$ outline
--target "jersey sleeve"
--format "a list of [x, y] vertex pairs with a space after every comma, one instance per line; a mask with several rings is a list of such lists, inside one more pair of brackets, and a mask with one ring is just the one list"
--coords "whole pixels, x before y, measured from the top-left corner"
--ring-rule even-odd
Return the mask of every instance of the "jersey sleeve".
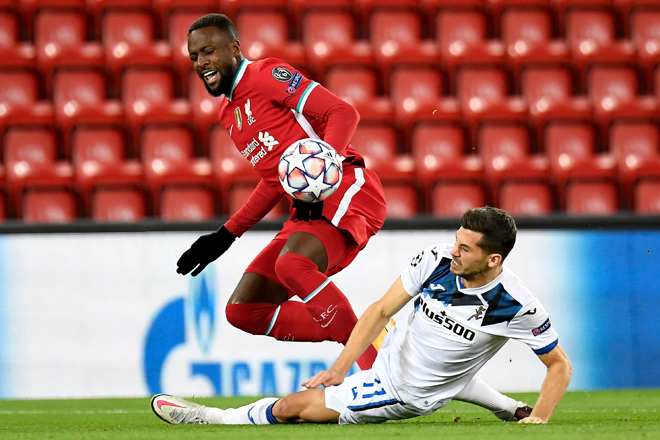
[[273, 208], [283, 197], [283, 190], [280, 185], [272, 185], [262, 179], [259, 183], [242, 208], [233, 215], [224, 225], [230, 233], [238, 237], [248, 230], [261, 220], [264, 216], [270, 212]]
[[558, 335], [556, 331], [552, 326], [548, 313], [536, 298], [533, 302], [522, 308], [510, 323], [507, 329], [507, 336], [522, 342], [528, 346], [538, 355], [546, 354], [556, 347], [558, 343]]
[[355, 108], [332, 93], [318, 83], [305, 77], [291, 66], [281, 61], [275, 59], [271, 59], [263, 65], [260, 75], [259, 87], [264, 94], [275, 103], [289, 108], [296, 113], [296, 117], [303, 126], [306, 122], [302, 116], [323, 120], [326, 124], [323, 140], [327, 142], [342, 155], [349, 144], [360, 118]]
[[415, 256], [401, 274], [402, 283], [407, 293], [413, 297], [420, 293], [424, 283], [431, 275], [438, 266], [443, 256], [446, 245], [437, 244], [427, 247]]

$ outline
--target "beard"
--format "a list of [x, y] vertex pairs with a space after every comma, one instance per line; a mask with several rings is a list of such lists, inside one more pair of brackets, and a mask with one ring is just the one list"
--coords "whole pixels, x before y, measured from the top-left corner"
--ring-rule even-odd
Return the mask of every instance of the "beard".
[[219, 83], [217, 89], [213, 90], [206, 81], [202, 77], [202, 80], [208, 93], [214, 97], [219, 97], [223, 95], [228, 96], [231, 91], [231, 88], [235, 75], [230, 75], [232, 76], [221, 74], [221, 78]]

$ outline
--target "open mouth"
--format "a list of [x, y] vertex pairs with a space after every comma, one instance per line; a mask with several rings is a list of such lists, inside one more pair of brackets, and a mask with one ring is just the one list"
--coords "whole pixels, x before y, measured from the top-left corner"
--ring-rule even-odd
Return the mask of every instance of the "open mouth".
[[451, 262], [451, 267], [455, 268], [456, 269], [460, 269], [461, 266], [457, 264], [453, 259]]
[[217, 81], [220, 75], [219, 75], [218, 71], [214, 70], [210, 70], [203, 73], [204, 81], [205, 79], [206, 83], [210, 85]]

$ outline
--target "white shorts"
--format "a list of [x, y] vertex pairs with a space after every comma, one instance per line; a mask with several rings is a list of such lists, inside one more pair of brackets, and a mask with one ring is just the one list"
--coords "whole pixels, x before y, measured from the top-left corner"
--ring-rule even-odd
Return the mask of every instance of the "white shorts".
[[[340, 413], [339, 424], [380, 423], [390, 420], [400, 420], [433, 413], [439, 406], [423, 409], [401, 402], [397, 395], [388, 384], [390, 380], [381, 380], [373, 369], [369, 370], [364, 370], [347, 377], [341, 385], [325, 388], [325, 406]], [[451, 399], [446, 400], [443, 406]]]

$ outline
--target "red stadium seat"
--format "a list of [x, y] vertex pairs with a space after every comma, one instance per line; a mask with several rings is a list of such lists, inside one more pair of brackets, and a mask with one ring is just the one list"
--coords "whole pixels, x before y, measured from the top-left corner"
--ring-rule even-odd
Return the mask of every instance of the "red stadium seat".
[[593, 103], [595, 117], [600, 125], [604, 139], [606, 137], [609, 126], [614, 119], [618, 120], [627, 119], [656, 121], [658, 114], [658, 106], [656, 98], [652, 96], [638, 96], [638, 89], [637, 74], [632, 68], [600, 67], [590, 70], [588, 79], [589, 95]]
[[474, 154], [464, 155], [465, 143], [463, 132], [461, 128], [455, 126], [439, 125], [420, 125], [413, 131], [412, 140], [413, 152], [420, 183], [425, 193], [425, 202], [431, 203], [431, 190], [434, 184], [439, 181], [470, 181], [480, 182], [483, 178], [483, 163], [480, 157]]
[[552, 193], [549, 185], [541, 183], [532, 184], [524, 183], [509, 182], [503, 184], [501, 190], [499, 206], [513, 216], [541, 216], [550, 214], [553, 210], [552, 206]]
[[[228, 198], [229, 189], [233, 186], [238, 184], [252, 186], [256, 186], [260, 179], [260, 177], [248, 160], [242, 155], [235, 145], [225, 128], [220, 125], [216, 125], [211, 131], [210, 140], [210, 154], [213, 167], [214, 177], [220, 190], [220, 198], [224, 203]], [[229, 206], [225, 205], [223, 211], [226, 212]]]
[[436, 36], [443, 64], [449, 73], [450, 81], [453, 88], [456, 68], [465, 65], [476, 65], [492, 67], [498, 64], [503, 64], [505, 60], [505, 46], [500, 40], [487, 40], [487, 30], [486, 15], [476, 11], [447, 11], [438, 14], [435, 25], [438, 32]]
[[46, 125], [50, 125], [54, 123], [54, 113], [52, 104], [47, 101], [43, 101], [39, 100], [37, 79], [34, 73], [23, 71], [0, 72], [0, 133], [6, 125], [26, 124], [31, 125], [35, 124]]
[[506, 10], [503, 16], [502, 37], [506, 46], [508, 55], [514, 71], [516, 85], [520, 76], [521, 69], [526, 66], [533, 65], [552, 65], [565, 64], [569, 62], [569, 54], [568, 47], [564, 40], [552, 40], [552, 26], [551, 17], [548, 11], [538, 10], [514, 10]]
[[613, 156], [609, 154], [596, 154], [595, 147], [595, 136], [593, 128], [587, 125], [573, 124], [553, 124], [545, 130], [545, 150], [549, 160], [554, 180], [559, 194], [560, 206], [564, 207], [565, 197], [565, 185], [572, 180], [614, 180], [616, 176], [616, 162]]
[[612, 183], [606, 182], [573, 182], [568, 184], [566, 196], [566, 212], [570, 215], [582, 215], [599, 216], [616, 214], [618, 210], [618, 202], [616, 186]]
[[[238, 1], [234, 0], [220, 0], [220, 10], [233, 20], [235, 21], [239, 13], [255, 11], [272, 11], [285, 12], [287, 4], [287, 2], [280, 0], [242, 0]], [[241, 31], [239, 27], [239, 36]], [[215, 4], [214, 7], [218, 8]]]
[[141, 138], [141, 154], [145, 169], [146, 182], [150, 186], [155, 202], [163, 186], [168, 185], [194, 185], [212, 187], [212, 169], [210, 161], [204, 158], [194, 158], [193, 136], [189, 130], [180, 128], [154, 128], [145, 128]]
[[342, 99], [348, 102], [355, 107], [360, 114], [360, 121], [365, 122], [373, 122], [392, 123], [394, 115], [392, 103], [389, 98], [378, 95], [377, 78], [375, 72], [368, 68], [332, 68], [327, 74], [324, 83], [329, 90]]
[[57, 144], [54, 132], [44, 129], [32, 128], [28, 129], [11, 129], [4, 135], [4, 161], [7, 168], [7, 186], [15, 198], [17, 212], [20, 212], [19, 199], [25, 187], [72, 187], [74, 182], [74, 175], [72, 166], [69, 162], [57, 161]]
[[660, 181], [640, 181], [635, 187], [635, 211], [637, 214], [660, 215]]
[[439, 54], [435, 42], [431, 40], [422, 40], [421, 33], [421, 20], [418, 14], [411, 12], [377, 11], [372, 14], [370, 20], [370, 39], [373, 45], [374, 54], [381, 70], [386, 91], [389, 86], [390, 71], [395, 65], [420, 65], [434, 67], [439, 66]]
[[7, 219], [9, 210], [8, 211], [7, 201], [4, 193], [0, 193], [0, 221], [3, 221]]
[[[226, 214], [231, 216], [241, 209], [248, 199], [254, 190], [255, 186], [238, 185], [229, 190], [228, 199], [228, 210]], [[287, 214], [289, 214], [283, 210], [281, 204], [277, 204], [264, 218], [264, 220], [276, 220]]]
[[177, 73], [183, 90], [186, 92], [192, 90], [187, 87], [190, 85], [189, 79], [190, 75], [193, 70], [193, 64], [190, 59], [187, 45], [188, 35], [188, 30], [195, 21], [200, 18], [200, 13], [184, 11], [171, 14], [169, 21], [169, 42], [172, 52], [172, 63], [174, 68]]
[[101, 26], [101, 16], [107, 11], [117, 10], [128, 11], [150, 11], [153, 6], [153, 0], [87, 0], [87, 10], [92, 19], [93, 27], [96, 34], [93, 38], [100, 38]]
[[30, 43], [20, 41], [18, 18], [12, 13], [5, 11], [0, 11], [0, 68], [4, 69], [9, 68], [33, 68], [36, 58], [36, 51], [34, 46]]
[[554, 11], [555, 10], [558, 20], [559, 34], [563, 35], [568, 32], [567, 15], [570, 11], [599, 12], [611, 13], [615, 2], [618, 2], [622, 0], [551, 0]]
[[146, 215], [146, 209], [145, 196], [142, 191], [133, 189], [99, 189], [93, 194], [92, 203], [92, 217], [94, 221], [101, 222], [135, 222], [143, 220]]
[[403, 219], [412, 218], [418, 215], [419, 211], [418, 204], [418, 197], [416, 189], [410, 185], [385, 185], [383, 188], [385, 196], [387, 209], [386, 217], [389, 219]]
[[58, 121], [64, 135], [64, 142], [67, 158], [70, 154], [69, 147], [70, 132], [75, 125], [120, 125], [124, 122], [123, 108], [119, 100], [107, 100], [106, 94], [108, 89], [103, 74], [97, 71], [63, 71], [55, 73], [53, 97]]
[[[86, 212], [90, 213], [90, 194], [95, 188], [113, 186], [126, 186], [141, 187], [144, 180], [142, 163], [134, 159], [126, 160], [126, 147], [123, 133], [116, 129], [79, 129], [74, 133], [72, 142], [73, 158], [78, 186], [82, 194]], [[91, 208], [93, 211], [93, 200]]]
[[210, 190], [197, 188], [181, 188], [173, 187], [164, 189], [162, 194], [161, 203], [162, 208], [161, 213], [161, 219], [168, 221], [206, 221], [215, 218], [214, 199], [214, 195]]
[[[376, 14], [382, 11], [404, 14], [409, 11], [416, 11], [418, 7], [418, 0], [353, 0], [356, 13], [360, 20], [362, 27], [366, 29], [370, 19]], [[373, 28], [370, 29], [373, 33]]]
[[150, 123], [173, 124], [187, 124], [191, 116], [191, 108], [188, 101], [174, 98], [174, 81], [170, 72], [161, 70], [131, 70], [124, 73], [122, 80], [122, 96], [125, 107], [126, 120], [132, 132], [133, 139], [137, 141], [140, 128], [145, 124]]
[[19, 0], [22, 14], [22, 20], [26, 29], [28, 34], [28, 38], [32, 39], [32, 35], [35, 19], [35, 15], [43, 13], [44, 11], [53, 12], [71, 12], [73, 11], [83, 13], [86, 6], [85, 0]]
[[638, 59], [644, 70], [646, 80], [649, 90], [652, 85], [653, 70], [660, 62], [660, 10], [650, 11], [639, 10], [634, 12], [631, 18], [631, 38], [637, 49], [638, 53]]
[[504, 17], [508, 11], [513, 10], [521, 11], [525, 9], [532, 11], [548, 11], [552, 9], [552, 0], [486, 0], [486, 8], [494, 23], [493, 32], [497, 35], [506, 31], [506, 25]]
[[528, 182], [533, 181], [545, 181], [549, 176], [549, 168], [546, 156], [530, 155], [530, 147], [529, 134], [525, 126], [485, 126], [479, 132], [479, 150], [483, 159], [485, 172], [493, 195], [493, 201], [497, 204], [500, 191], [500, 186], [504, 181], [513, 180]]
[[[288, 0], [289, 14], [294, 20], [297, 30], [301, 29], [301, 24], [304, 29], [304, 16], [311, 15], [318, 13], [324, 13], [329, 12], [333, 13], [338, 12], [345, 12], [352, 13], [354, 4], [354, 0]], [[305, 35], [305, 31], [303, 30], [303, 36]], [[327, 26], [329, 23], [325, 23]]]
[[573, 61], [575, 66], [581, 74], [580, 78], [584, 80], [587, 67], [595, 63], [606, 63], [610, 64], [633, 63], [635, 59], [635, 49], [631, 41], [619, 41], [615, 39], [615, 27], [612, 14], [606, 11], [594, 11], [574, 10], [567, 14], [567, 26], [566, 35], [570, 48]]
[[289, 26], [286, 14], [278, 12], [246, 12], [240, 14], [235, 22], [240, 38], [243, 55], [252, 60], [262, 59], [271, 57], [281, 59], [297, 68], [304, 68], [307, 63], [305, 48], [299, 41], [289, 40]]
[[[153, 4], [153, 8], [161, 24], [165, 27], [169, 16], [179, 11], [196, 12], [201, 16], [207, 13], [214, 12], [225, 12], [224, 8], [218, 8], [218, 0], [152, 0]], [[243, 3], [247, 0], [241, 0], [240, 3]]]
[[352, 14], [345, 12], [313, 12], [306, 15], [303, 22], [303, 39], [310, 64], [318, 79], [323, 80], [328, 67], [334, 67], [339, 65], [360, 66], [370, 66], [375, 62], [370, 42], [362, 40], [357, 41], [355, 37], [355, 25]]
[[514, 122], [527, 120], [527, 108], [524, 100], [519, 97], [509, 98], [507, 94], [507, 78], [503, 71], [496, 69], [465, 69], [458, 72], [457, 85], [457, 93], [464, 118], [471, 128], [471, 140], [474, 144], [476, 140], [477, 127], [484, 121]]
[[536, 127], [540, 139], [543, 130], [549, 121], [566, 120], [574, 122], [579, 121], [591, 122], [592, 117], [592, 109], [590, 100], [585, 96], [572, 96], [573, 88], [571, 74], [567, 69], [559, 68], [549, 68], [539, 69], [531, 68], [525, 70], [522, 75], [522, 93], [529, 105], [530, 116]]
[[104, 68], [104, 52], [102, 47], [98, 42], [87, 42], [87, 22], [84, 14], [68, 12], [42, 12], [37, 16], [35, 26], [35, 40], [39, 65], [42, 70], [48, 91], [50, 91], [51, 75], [55, 68], [66, 67], [85, 67]]
[[381, 181], [385, 183], [398, 182], [412, 183], [415, 179], [414, 162], [411, 155], [397, 153], [397, 145], [396, 132], [392, 126], [358, 126], [351, 141], [352, 146], [364, 157], [367, 167], [373, 170], [377, 173]]
[[22, 218], [26, 223], [67, 223], [75, 221], [77, 217], [77, 211], [76, 202], [74, 194], [69, 191], [61, 190], [52, 190], [48, 191], [30, 191], [25, 194], [22, 201], [22, 208], [23, 213]]
[[483, 187], [475, 183], [452, 183], [448, 184], [441, 184], [434, 187], [432, 195], [432, 216], [439, 217], [460, 218], [464, 212], [470, 209], [486, 205], [486, 201]]
[[626, 200], [632, 201], [634, 184], [640, 179], [647, 178], [660, 179], [660, 134], [656, 124], [646, 123], [633, 123], [621, 124], [617, 123], [612, 128], [610, 135], [610, 151], [615, 155], [619, 169], [620, 181]]
[[408, 69], [397, 69], [392, 76], [391, 97], [394, 105], [396, 120], [402, 129], [406, 144], [409, 144], [410, 134], [414, 125], [422, 121], [431, 122], [460, 122], [461, 115], [458, 103], [454, 98], [442, 98], [442, 84], [440, 71], [429, 68], [410, 68]]
[[168, 41], [155, 41], [154, 37], [155, 33], [154, 24], [152, 16], [145, 12], [108, 12], [103, 16], [102, 29], [102, 38], [106, 54], [106, 64], [112, 74], [113, 82], [118, 83], [119, 76], [122, 70], [128, 67], [169, 68], [172, 62], [172, 55]]

